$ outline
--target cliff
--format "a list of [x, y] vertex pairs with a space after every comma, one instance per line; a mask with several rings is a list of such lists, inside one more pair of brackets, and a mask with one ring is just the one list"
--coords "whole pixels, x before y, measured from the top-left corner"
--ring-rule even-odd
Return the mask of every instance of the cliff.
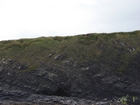
[[95, 33], [74, 36], [64, 37], [43, 37], [32, 39], [26, 39], [3, 41], [0, 42], [0, 99], [1, 103], [8, 102], [45, 102], [61, 104], [74, 104], [74, 102], [78, 104], [97, 104], [98, 101], [105, 103], [102, 105], [107, 105], [113, 101], [115, 105], [122, 103], [126, 103], [134, 105], [138, 105], [140, 102], [140, 75], [139, 77], [140, 69], [140, 31], [135, 31], [133, 32], [104, 33], [99, 34]]

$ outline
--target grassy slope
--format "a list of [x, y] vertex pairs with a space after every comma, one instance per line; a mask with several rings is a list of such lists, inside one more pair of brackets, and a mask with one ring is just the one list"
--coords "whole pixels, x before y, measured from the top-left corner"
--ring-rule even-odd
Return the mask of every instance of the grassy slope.
[[[132, 58], [138, 53], [140, 53], [140, 31], [136, 31], [132, 32], [109, 33], [109, 34], [104, 33], [98, 34], [90, 34], [82, 35], [67, 37], [48, 37], [50, 38], [42, 37], [34, 39], [22, 39], [18, 40], [2, 41], [0, 43], [0, 59], [5, 58], [17, 60], [22, 63], [28, 63], [32, 69], [36, 67], [43, 63], [50, 64], [54, 64], [58, 65], [62, 63], [63, 60], [55, 60], [54, 58], [62, 54], [67, 56], [64, 60], [69, 60], [70, 59], [80, 63], [90, 60], [90, 61], [94, 61], [100, 63], [102, 63], [111, 68], [114, 70], [121, 72], [126, 70], [129, 63]], [[50, 55], [51, 57], [48, 56]]]

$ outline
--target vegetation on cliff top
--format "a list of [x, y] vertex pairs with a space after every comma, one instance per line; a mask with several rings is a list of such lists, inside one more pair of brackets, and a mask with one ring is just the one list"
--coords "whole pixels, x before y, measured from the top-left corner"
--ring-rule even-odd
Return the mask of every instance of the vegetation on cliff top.
[[[32, 68], [34, 68], [43, 64], [58, 65], [59, 65], [65, 60], [73, 60], [79, 63], [85, 62], [87, 61], [91, 61], [104, 64], [113, 70], [115, 70], [121, 72], [126, 71], [129, 64], [133, 57], [134, 58], [139, 52], [140, 54], [140, 31], [136, 31], [132, 32], [128, 32], [108, 33], [103, 33], [99, 34], [95, 33], [74, 36], [60, 37], [43, 37], [31, 39], [23, 39], [17, 40], [1, 41], [0, 44], [0, 59], [4, 58], [17, 60], [18, 61], [22, 63], [27, 63]], [[137, 64], [138, 62], [133, 61]]]

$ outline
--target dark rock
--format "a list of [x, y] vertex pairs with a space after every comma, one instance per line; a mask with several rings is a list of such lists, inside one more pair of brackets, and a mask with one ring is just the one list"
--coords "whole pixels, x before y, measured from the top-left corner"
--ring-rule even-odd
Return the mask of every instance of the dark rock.
[[[104, 105], [108, 105], [106, 103], [113, 99], [115, 97], [119, 98], [128, 94], [130, 95], [128, 96], [138, 96], [140, 93], [140, 81], [138, 76], [134, 77], [131, 73], [131, 70], [125, 74], [117, 74], [113, 72], [103, 64], [99, 64], [95, 62], [90, 62], [90, 61], [79, 64], [80, 63], [76, 63], [76, 65], [78, 66], [74, 67], [75, 62], [71, 60], [67, 61], [67, 60], [63, 61], [63, 65], [58, 66], [52, 65], [53, 66], [43, 65], [35, 69], [34, 71], [23, 71], [29, 67], [25, 65], [13, 60], [12, 60], [6, 64], [0, 63], [0, 101], [3, 100], [16, 100], [20, 101], [27, 100], [31, 102], [35, 100], [38, 102], [45, 102], [45, 100], [49, 100], [59, 104], [82, 104], [77, 102], [72, 99], [71, 101], [71, 97], [77, 97], [77, 100], [79, 100], [79, 98], [90, 99], [95, 101], [99, 101], [105, 99], [108, 101], [102, 104]], [[55, 99], [54, 97], [48, 98], [47, 94], [48, 95], [52, 96], [51, 95], [55, 96]], [[79, 101], [83, 103], [87, 101], [86, 100], [82, 101]], [[5, 61], [8, 62], [5, 59], [1, 61]], [[139, 98], [135, 100], [136, 101], [140, 100], [139, 99]], [[133, 67], [136, 64], [132, 64]], [[135, 70], [138, 72], [139, 74], [139, 70]], [[62, 101], [62, 97], [66, 97], [63, 99]], [[61, 58], [58, 57], [60, 60]]]
[[28, 66], [26, 65], [19, 65], [18, 68], [19, 70], [23, 70], [28, 69]]
[[62, 60], [66, 58], [68, 56], [65, 54], [61, 54], [57, 56], [56, 55], [54, 59], [57, 60]]

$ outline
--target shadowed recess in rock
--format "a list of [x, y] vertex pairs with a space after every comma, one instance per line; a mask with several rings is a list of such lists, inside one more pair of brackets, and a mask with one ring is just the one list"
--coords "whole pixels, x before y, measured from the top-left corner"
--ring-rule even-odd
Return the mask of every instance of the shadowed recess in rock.
[[57, 96], [61, 96], [70, 97], [70, 94], [63, 89], [62, 88], [58, 88], [58, 89], [54, 95]]

